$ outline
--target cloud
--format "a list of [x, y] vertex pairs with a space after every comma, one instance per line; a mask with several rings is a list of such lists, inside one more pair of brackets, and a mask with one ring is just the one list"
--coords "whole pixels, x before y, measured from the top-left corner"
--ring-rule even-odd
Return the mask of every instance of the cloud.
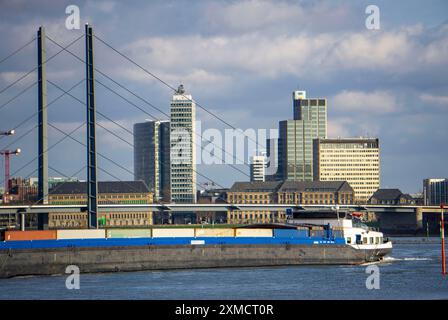
[[339, 111], [357, 113], [375, 114], [380, 115], [394, 113], [399, 111], [400, 107], [394, 95], [389, 92], [385, 91], [361, 92], [363, 91], [350, 91], [344, 90], [336, 95], [330, 100], [330, 104], [333, 104], [334, 108]]
[[93, 10], [97, 10], [103, 13], [111, 13], [116, 7], [116, 3], [112, 1], [90, 1], [86, 3], [85, 9], [88, 13], [89, 12]]
[[318, 1], [310, 3], [286, 1], [246, 0], [247, 1], [225, 2], [214, 2], [205, 6], [203, 15], [205, 18], [205, 25], [212, 33], [219, 34], [244, 33], [267, 33], [280, 32], [284, 34], [296, 34], [300, 31], [305, 31], [318, 32], [334, 30], [336, 26], [339, 30], [345, 30], [355, 27], [359, 15], [353, 7], [344, 3], [330, 3], [323, 1]]
[[364, 32], [349, 34], [336, 43], [334, 47], [329, 52], [327, 56], [328, 58], [323, 64], [335, 67], [349, 69], [362, 69], [373, 70], [377, 68], [391, 68], [395, 71], [408, 70], [411, 65], [406, 65], [412, 55], [418, 53], [413, 42], [408, 33], [402, 31], [400, 32], [386, 32], [377, 34]]
[[433, 95], [427, 94], [422, 94], [418, 97], [423, 101], [426, 102], [440, 105], [444, 106], [448, 106], [448, 96]]
[[30, 85], [34, 82], [37, 81], [37, 72], [32, 72], [28, 74], [28, 72], [10, 71], [6, 71], [8, 72], [0, 72], [0, 81], [5, 83], [2, 86], [2, 90], [16, 81], [19, 81], [15, 83], [13, 87], [18, 87], [22, 88]]
[[[438, 39], [428, 39], [421, 29], [421, 24], [408, 27], [374, 33], [366, 31], [354, 32], [327, 32], [313, 34], [302, 31], [292, 35], [281, 33], [272, 34], [258, 33], [244, 33], [225, 35], [202, 35], [198, 34], [183, 36], [157, 37], [143, 37], [126, 45], [122, 49], [138, 62], [167, 74], [171, 74], [175, 78], [181, 78], [188, 74], [196, 74], [194, 78], [207, 74], [221, 80], [238, 73], [240, 77], [247, 73], [269, 79], [273, 79], [287, 75], [317, 79], [324, 74], [326, 78], [334, 80], [344, 71], [351, 72], [366, 72], [371, 75], [386, 74], [403, 77], [417, 70], [424, 70], [445, 63], [445, 56], [448, 56], [448, 44], [440, 44]], [[208, 81], [209, 77], [202, 77], [203, 81]], [[441, 56], [435, 56], [441, 51]]]
[[333, 119], [328, 119], [327, 129], [327, 133], [328, 137], [348, 137], [352, 135], [350, 128], [352, 128], [353, 123], [353, 119], [351, 118], [331, 118]]
[[304, 17], [305, 12], [300, 6], [280, 1], [276, 2], [266, 1], [248, 0], [250, 1], [242, 1], [224, 4], [214, 3], [206, 7], [207, 21], [212, 27], [218, 27], [233, 31], [243, 31], [258, 30], [265, 27], [287, 23], [293, 21], [301, 21]]
[[[382, 170], [392, 186], [399, 186], [405, 174], [411, 190], [412, 177], [416, 177], [415, 166], [424, 161], [415, 156], [415, 161], [404, 170], [399, 158], [389, 160], [393, 154], [427, 153], [445, 157], [446, 151], [439, 149], [448, 133], [443, 121], [447, 116], [448, 22], [443, 22], [445, 5], [428, 6], [415, 4], [403, 15], [401, 5], [382, 7], [381, 30], [369, 31], [364, 26], [364, 4], [347, 1], [270, 0], [212, 1], [150, 1], [137, 0], [132, 4], [104, 1], [80, 1], [82, 25], [86, 20], [93, 23], [97, 35], [175, 87], [180, 81], [199, 103], [233, 126], [244, 128], [277, 128], [279, 120], [291, 118], [291, 91], [298, 85], [315, 95], [328, 97], [328, 136], [378, 135], [381, 140], [383, 156]], [[35, 36], [39, 25], [46, 25], [47, 35], [64, 45], [83, 34], [83, 29], [68, 31], [65, 27], [65, 6], [72, 3], [41, 0], [30, 3], [20, 0], [5, 2], [0, 13], [0, 33], [5, 40], [0, 49], [0, 58], [5, 57]], [[95, 41], [95, 66], [169, 114], [171, 91], [100, 43]], [[97, 109], [113, 119], [121, 119], [126, 128], [149, 117], [97, 84]], [[62, 53], [47, 66], [48, 78], [66, 89], [84, 77], [84, 66], [66, 53]], [[36, 66], [35, 43], [1, 65], [0, 89]], [[62, 125], [60, 129], [69, 130], [74, 126], [68, 122], [85, 121], [83, 106], [68, 97], [63, 97], [49, 111], [50, 122]], [[72, 171], [85, 161], [85, 148], [68, 139], [51, 151], [54, 167]], [[20, 123], [26, 115], [35, 112], [36, 98], [34, 89], [8, 105], [0, 120], [0, 126], [9, 128], [11, 123]], [[132, 167], [132, 153], [129, 146], [98, 128], [99, 151], [127, 167]], [[106, 84], [151, 113], [159, 115], [142, 101], [119, 88], [96, 72], [96, 79]], [[221, 183], [230, 185], [236, 178], [232, 170], [221, 167], [209, 173]], [[197, 113], [204, 127], [227, 128], [224, 124], [198, 108]], [[20, 159], [26, 160], [29, 154], [35, 154], [35, 136], [30, 135], [17, 144], [25, 151]], [[84, 44], [82, 38], [70, 48], [84, 59]], [[85, 88], [81, 85], [71, 93], [83, 100]], [[47, 41], [48, 57], [60, 49]], [[100, 123], [120, 135], [119, 130], [99, 117]], [[429, 159], [429, 166], [444, 171], [439, 162]], [[49, 99], [60, 92], [49, 84]], [[63, 135], [51, 130], [51, 143]], [[18, 85], [5, 93], [13, 95], [22, 89]], [[85, 142], [85, 134], [80, 129], [79, 139]], [[117, 175], [129, 178], [127, 173], [118, 171]], [[3, 97], [1, 103], [8, 101], [9, 97]]]

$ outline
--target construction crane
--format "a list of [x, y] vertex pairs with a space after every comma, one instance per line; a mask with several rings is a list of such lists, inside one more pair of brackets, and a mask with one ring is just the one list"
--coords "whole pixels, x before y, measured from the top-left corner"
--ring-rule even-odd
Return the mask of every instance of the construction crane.
[[[7, 203], [7, 196], [9, 193], [9, 189], [10, 169], [10, 155], [16, 155], [20, 154], [21, 150], [17, 149], [13, 151], [9, 150], [2, 150], [0, 151], [0, 155], [4, 155], [5, 159], [5, 188], [3, 198], [3, 203]], [[11, 130], [7, 131], [0, 131], [0, 136], [8, 136], [16, 134], [14, 129]]]
[[9, 189], [10, 171], [10, 156], [13, 155], [17, 155], [21, 153], [21, 149], [17, 149], [13, 151], [11, 150], [2, 150], [0, 151], [0, 155], [4, 155], [5, 159], [5, 187], [3, 199], [3, 203], [7, 203], [7, 197], [9, 193]]

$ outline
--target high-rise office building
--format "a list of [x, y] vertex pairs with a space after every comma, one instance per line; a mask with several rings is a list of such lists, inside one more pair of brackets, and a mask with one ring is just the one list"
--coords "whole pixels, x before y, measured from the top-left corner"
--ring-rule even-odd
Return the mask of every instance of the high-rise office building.
[[170, 135], [171, 155], [171, 201], [177, 203], [196, 203], [196, 172], [195, 115], [195, 104], [192, 100], [192, 96], [185, 93], [183, 85], [180, 85], [172, 98], [170, 111], [171, 113], [171, 131]]
[[442, 205], [440, 204], [448, 205], [448, 179], [425, 179], [423, 182], [423, 191], [424, 205]]
[[170, 201], [170, 125], [169, 121], [146, 121], [148, 122], [134, 124], [134, 180], [141, 180], [145, 182], [151, 192], [153, 192], [155, 200], [159, 200]]
[[337, 139], [315, 139], [313, 143], [313, 175], [315, 181], [346, 181], [353, 187], [355, 194], [355, 202], [360, 203], [366, 203], [380, 186], [380, 151], [378, 139], [362, 138], [339, 138]]
[[285, 120], [279, 122], [278, 157], [278, 167], [277, 180], [304, 181], [313, 181], [313, 139], [320, 138], [326, 138], [327, 132], [327, 100], [323, 98], [319, 98], [307, 99], [305, 91], [293, 91], [294, 120]]
[[259, 181], [264, 182], [265, 180], [266, 158], [266, 156], [262, 155], [256, 155], [251, 158], [250, 169], [250, 181], [253, 182]]

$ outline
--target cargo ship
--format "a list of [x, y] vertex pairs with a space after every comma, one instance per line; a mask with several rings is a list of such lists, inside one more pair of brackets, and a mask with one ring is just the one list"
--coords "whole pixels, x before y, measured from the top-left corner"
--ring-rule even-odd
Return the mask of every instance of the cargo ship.
[[0, 243], [0, 278], [30, 275], [47, 275], [64, 274], [68, 265], [76, 265], [82, 273], [179, 269], [270, 266], [343, 264], [354, 265], [378, 261], [391, 252], [393, 244], [380, 233], [363, 226], [354, 225], [351, 219], [324, 220], [305, 220], [293, 220], [286, 224], [276, 224], [250, 225], [238, 228], [190, 228], [186, 227], [174, 228], [128, 229], [53, 230], [37, 231], [4, 231]]

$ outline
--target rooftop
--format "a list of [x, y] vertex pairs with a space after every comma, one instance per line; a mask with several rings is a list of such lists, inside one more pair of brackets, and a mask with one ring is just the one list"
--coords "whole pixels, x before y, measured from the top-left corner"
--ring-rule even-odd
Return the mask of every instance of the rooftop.
[[229, 191], [232, 192], [276, 192], [279, 188], [282, 183], [281, 181], [268, 181], [264, 182], [260, 181], [256, 181], [254, 182], [235, 182]]
[[[120, 194], [127, 193], [150, 193], [149, 189], [143, 181], [102, 181], [98, 183], [98, 193], [105, 193], [103, 194], [114, 193]], [[86, 182], [65, 182], [63, 183], [57, 184], [52, 188], [49, 191], [50, 194], [82, 194], [87, 193], [87, 186]]]
[[396, 200], [400, 198], [401, 196], [410, 197], [410, 196], [406, 194], [406, 195], [401, 192], [401, 190], [397, 189], [378, 189], [371, 197], [380, 200]]
[[263, 182], [259, 181], [260, 182], [235, 182], [229, 191], [232, 192], [305, 192], [328, 192], [349, 191], [353, 191], [352, 187], [345, 181], [311, 181], [307, 182], [299, 181], [267, 181]]
[[328, 192], [353, 191], [353, 189], [348, 182], [344, 181], [306, 181], [308, 182], [300, 181], [285, 181], [279, 190], [279, 192]]

